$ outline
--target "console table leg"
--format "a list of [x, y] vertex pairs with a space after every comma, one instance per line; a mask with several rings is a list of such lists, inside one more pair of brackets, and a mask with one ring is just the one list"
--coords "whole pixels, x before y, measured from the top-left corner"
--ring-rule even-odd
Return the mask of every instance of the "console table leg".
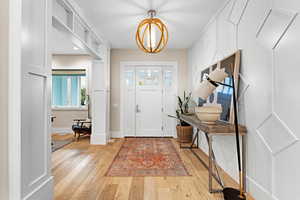
[[198, 141], [199, 129], [197, 129], [197, 133], [196, 131], [194, 138], [193, 136], [191, 147], [190, 146], [191, 149], [194, 148], [194, 144], [197, 139], [197, 149], [198, 147]]
[[245, 194], [246, 192], [246, 186], [247, 188], [246, 181], [246, 139], [245, 137], [247, 136], [242, 136], [242, 159], [243, 175], [243, 190]]
[[211, 193], [213, 192], [212, 185], [212, 138], [210, 135], [208, 138], [209, 154], [209, 192]]
[[197, 143], [196, 147], [199, 148], [199, 135], [198, 132], [199, 134], [199, 129], [197, 129]]

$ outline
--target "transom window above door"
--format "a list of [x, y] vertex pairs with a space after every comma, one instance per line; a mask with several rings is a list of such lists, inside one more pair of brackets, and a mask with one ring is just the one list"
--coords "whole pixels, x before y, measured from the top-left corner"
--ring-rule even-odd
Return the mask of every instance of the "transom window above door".
[[87, 85], [86, 70], [84, 69], [70, 70], [60, 69], [52, 70], [52, 108], [85, 108], [87, 103]]
[[155, 69], [148, 68], [150, 69], [141, 69], [137, 70], [137, 86], [140, 87], [160, 86], [161, 80], [161, 69], [153, 68]]

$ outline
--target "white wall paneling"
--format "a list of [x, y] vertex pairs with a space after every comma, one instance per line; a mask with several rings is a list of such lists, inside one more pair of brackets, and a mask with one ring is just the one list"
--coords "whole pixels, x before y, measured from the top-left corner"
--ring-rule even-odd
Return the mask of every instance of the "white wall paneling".
[[22, 42], [21, 61], [22, 69], [21, 118], [21, 199], [52, 199], [53, 188], [53, 182], [51, 174], [51, 166], [50, 162], [51, 148], [50, 136], [51, 126], [50, 122], [51, 104], [51, 64], [48, 39], [48, 34], [51, 27], [51, 1], [43, 0], [36, 2], [28, 0], [22, 1]]
[[108, 53], [107, 49], [105, 54], [104, 52], [104, 60], [94, 60], [92, 64], [92, 84], [92, 97], [91, 95], [92, 101], [92, 127], [91, 144], [106, 144], [110, 138], [109, 125], [109, 104], [110, 94], [108, 81], [109, 79], [109, 70]]
[[231, 9], [229, 16], [229, 21], [236, 25], [239, 24], [242, 17], [244, 13], [246, 8], [249, 1], [250, 0], [235, 0], [234, 3], [234, 4]]
[[[300, 10], [300, 2], [293, 0], [284, 1], [274, 0], [230, 0], [226, 5], [211, 21], [202, 34], [198, 42], [189, 50], [190, 88], [193, 89], [199, 82], [199, 71], [212, 64], [214, 60], [240, 49], [242, 50], [242, 60], [239, 105], [239, 112], [240, 121], [246, 125], [249, 132], [247, 138], [247, 190], [258, 200], [282, 200], [293, 199], [300, 194], [298, 181], [300, 177], [298, 171], [300, 160], [296, 158], [300, 151], [300, 145], [298, 141], [300, 129], [298, 121], [300, 96], [298, 92], [300, 81], [298, 77], [300, 60], [297, 54], [300, 50], [300, 41], [299, 37], [300, 25], [298, 14]], [[215, 138], [215, 151], [218, 163], [233, 177], [237, 178], [236, 158], [234, 148], [234, 138], [226, 139], [219, 139]], [[207, 151], [205, 144], [200, 143], [201, 147]]]
[[106, 125], [106, 115], [107, 109], [106, 111], [107, 97], [107, 91], [103, 90], [94, 90], [92, 94], [92, 103], [93, 107], [92, 114], [92, 127], [91, 144], [106, 144], [107, 142], [107, 134], [109, 134], [105, 131], [107, 130]]

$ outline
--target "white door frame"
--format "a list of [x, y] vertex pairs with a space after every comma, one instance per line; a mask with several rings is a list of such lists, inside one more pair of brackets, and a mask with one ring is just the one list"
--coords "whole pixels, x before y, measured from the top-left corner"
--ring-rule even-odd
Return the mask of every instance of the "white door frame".
[[121, 137], [125, 137], [124, 132], [124, 87], [124, 73], [125, 67], [129, 66], [134, 67], [140, 67], [138, 66], [147, 67], [155, 67], [159, 66], [163, 68], [164, 67], [169, 67], [171, 66], [174, 70], [175, 76], [174, 89], [176, 97], [178, 94], [178, 62], [174, 61], [175, 62], [157, 61], [128, 61], [124, 62], [120, 62], [120, 135]]
[[8, 154], [8, 174], [9, 190], [8, 192], [9, 200], [21, 199], [21, 144], [20, 146], [21, 140], [21, 43], [22, 15], [21, 17], [22, 9], [22, 0], [9, 0], [9, 48], [8, 52], [9, 58], [8, 70], [9, 76], [8, 81], [9, 86], [8, 91]]

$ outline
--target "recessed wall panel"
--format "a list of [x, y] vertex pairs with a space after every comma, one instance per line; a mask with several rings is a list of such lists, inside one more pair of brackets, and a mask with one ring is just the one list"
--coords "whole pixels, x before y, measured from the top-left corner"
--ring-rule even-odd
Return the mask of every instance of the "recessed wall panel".
[[235, 0], [234, 4], [230, 13], [229, 18], [230, 21], [235, 24], [238, 24], [241, 19], [242, 16], [246, 8], [247, 4], [249, 0]]
[[288, 128], [280, 118], [275, 114], [271, 114], [258, 128], [257, 130], [260, 135], [261, 136], [271, 152], [275, 154], [279, 152], [290, 145], [297, 140]]
[[293, 15], [284, 11], [271, 9], [264, 19], [263, 20], [261, 25], [258, 30], [257, 37], [260, 42], [265, 46], [271, 49], [276, 47], [276, 46], [281, 38], [293, 17]]
[[295, 135], [299, 138], [300, 134], [298, 130], [299, 126], [299, 121], [300, 105], [299, 107], [300, 97], [298, 91], [300, 87], [300, 81], [299, 77], [300, 71], [299, 65], [300, 61], [300, 55], [299, 57], [300, 47], [299, 37], [300, 29], [300, 22], [298, 16], [291, 25], [281, 40], [277, 47], [274, 51], [274, 109], [277, 114], [288, 126]]
[[22, 62], [23, 64], [27, 63], [31, 66], [42, 68], [44, 68], [45, 58], [45, 49], [46, 51], [45, 44], [46, 39], [45, 30], [46, 26], [45, 24], [46, 20], [45, 15], [45, 10], [41, 9], [32, 9], [32, 6], [39, 8], [46, 8], [46, 1], [43, 0], [35, 1], [34, 4], [30, 1], [26, 0], [22, 2], [23, 6], [22, 23]]

